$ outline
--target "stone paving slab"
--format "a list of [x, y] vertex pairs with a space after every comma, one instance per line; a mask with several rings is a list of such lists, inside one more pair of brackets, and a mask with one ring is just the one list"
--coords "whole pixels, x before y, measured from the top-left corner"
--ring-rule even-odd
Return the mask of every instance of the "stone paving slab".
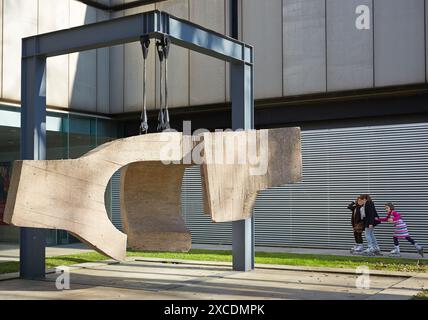
[[293, 270], [259, 268], [247, 273], [231, 271], [230, 264], [198, 263], [164, 263], [157, 261], [141, 261], [129, 259], [124, 264], [82, 264], [79, 268], [75, 267], [71, 269], [71, 290], [58, 291], [55, 286], [56, 274], [48, 274], [45, 281], [32, 281], [19, 279], [0, 281], [0, 299], [150, 299], [172, 299], [176, 300], [195, 299], [224, 299], [228, 300], [259, 299], [407, 299], [414, 295], [422, 288], [428, 287], [428, 281], [424, 274], [419, 277], [405, 276], [370, 275], [370, 289], [360, 289], [355, 287], [356, 274], [337, 273], [308, 270], [303, 271]]
[[209, 298], [214, 296], [215, 299], [285, 299], [364, 299], [387, 287], [391, 286], [404, 279], [391, 278], [389, 277], [372, 277], [371, 282], [371, 288], [368, 290], [355, 288], [355, 284], [356, 276], [315, 272], [306, 272], [282, 270], [263, 270], [258, 269], [249, 273], [234, 273], [226, 277], [218, 279], [214, 279], [201, 283], [175, 289], [174, 291], [197, 292], [201, 298]]
[[[325, 272], [329, 273], [352, 274], [352, 275], [356, 274], [356, 269], [346, 268], [317, 267], [309, 266], [296, 266], [286, 265], [264, 264], [260, 264], [256, 263], [255, 266], [257, 268], [266, 269], [287, 270], [304, 271]], [[128, 258], [136, 261], [147, 262], [158, 262], [183, 264], [192, 265], [213, 265], [229, 267], [232, 266], [230, 262], [197, 261], [178, 259], [149, 258], [143, 257], [136, 257], [134, 258]], [[393, 277], [408, 277], [415, 276], [424, 277], [428, 280], [428, 273], [406, 272], [393, 271], [385, 270], [370, 270], [370, 274], [375, 275]], [[363, 262], [361, 266], [364, 266]]]
[[423, 289], [428, 289], [428, 282], [425, 277], [415, 276], [416, 277], [411, 277], [397, 283], [379, 292], [375, 295], [369, 297], [368, 300], [398, 300], [402, 297], [413, 296]]

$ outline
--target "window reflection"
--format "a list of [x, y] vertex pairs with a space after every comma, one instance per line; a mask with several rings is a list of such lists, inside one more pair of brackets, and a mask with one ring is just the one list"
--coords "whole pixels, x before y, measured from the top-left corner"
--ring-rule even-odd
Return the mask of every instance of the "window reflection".
[[[78, 158], [99, 145], [116, 139], [121, 136], [121, 127], [116, 121], [92, 116], [78, 115], [51, 111], [47, 112], [46, 125], [46, 158], [50, 160], [67, 159]], [[0, 106], [0, 222], [2, 220], [13, 163], [14, 160], [20, 159], [20, 139], [19, 116], [20, 112], [19, 108]], [[67, 232], [62, 230], [47, 230], [47, 241], [48, 245], [66, 244], [79, 241]], [[0, 223], [0, 242], [19, 243], [19, 228], [10, 226]], [[111, 189], [110, 186], [106, 192], [106, 198], [111, 200]], [[111, 201], [106, 201], [107, 209], [109, 209]]]

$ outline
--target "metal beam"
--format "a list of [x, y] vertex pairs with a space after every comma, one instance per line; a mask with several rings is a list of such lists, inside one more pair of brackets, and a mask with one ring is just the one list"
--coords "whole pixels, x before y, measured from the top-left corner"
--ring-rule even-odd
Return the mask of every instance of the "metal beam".
[[51, 57], [70, 53], [96, 49], [139, 41], [142, 36], [148, 36], [152, 38], [161, 38], [167, 35], [173, 44], [204, 54], [233, 63], [251, 63], [252, 47], [241, 42], [182, 19], [173, 16], [167, 13], [155, 10], [153, 11], [119, 18], [39, 35], [23, 39], [23, 57], [40, 56]]

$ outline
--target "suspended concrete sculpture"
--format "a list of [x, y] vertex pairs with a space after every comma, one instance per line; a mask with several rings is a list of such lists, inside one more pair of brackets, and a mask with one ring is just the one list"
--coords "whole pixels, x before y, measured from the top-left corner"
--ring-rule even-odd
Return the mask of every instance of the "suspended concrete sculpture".
[[[201, 165], [205, 209], [214, 223], [241, 220], [251, 216], [257, 193], [261, 190], [301, 180], [301, 156], [299, 127], [269, 130], [211, 133], [205, 133], [195, 138], [174, 132], [142, 135], [118, 140], [104, 144], [79, 158], [69, 160], [15, 161], [3, 221], [15, 226], [66, 230], [101, 253], [119, 261], [125, 258], [127, 246], [136, 249], [168, 251], [188, 251], [191, 246], [191, 236], [185, 225], [181, 215], [181, 184], [186, 166]], [[108, 218], [105, 206], [105, 191], [112, 174], [121, 169], [121, 213], [125, 234], [116, 229]]]

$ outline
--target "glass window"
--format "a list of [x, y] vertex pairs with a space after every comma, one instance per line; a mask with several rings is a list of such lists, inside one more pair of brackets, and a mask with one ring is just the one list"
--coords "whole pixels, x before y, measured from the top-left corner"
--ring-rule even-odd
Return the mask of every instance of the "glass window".
[[19, 240], [19, 228], [7, 225], [3, 223], [3, 217], [12, 170], [13, 161], [20, 158], [20, 131], [18, 127], [15, 127], [17, 119], [19, 123], [19, 112], [15, 112], [7, 110], [2, 110], [5, 116], [1, 118], [2, 122], [0, 126], [0, 242], [4, 242], [17, 243]]
[[[48, 111], [46, 119], [46, 159], [51, 160], [68, 159], [68, 114], [57, 113]], [[46, 239], [47, 245], [67, 244], [69, 241], [68, 232], [61, 230], [47, 230], [47, 235]]]
[[67, 114], [61, 114], [50, 112], [47, 113], [46, 126], [47, 130], [46, 137], [47, 150], [46, 151], [46, 158], [50, 160], [65, 159], [69, 159], [68, 150], [68, 124], [69, 120]]
[[122, 132], [122, 127], [117, 121], [101, 119], [97, 119], [97, 145], [100, 145], [105, 143], [116, 139], [122, 137], [121, 130]]
[[[77, 158], [81, 156], [99, 145], [116, 139], [121, 136], [122, 128], [119, 122], [111, 120], [81, 115], [76, 115], [65, 113], [48, 111], [46, 119], [46, 159], [51, 160]], [[0, 221], [2, 221], [3, 215], [13, 163], [14, 160], [20, 159], [20, 109], [15, 107], [0, 106]], [[47, 230], [47, 245], [65, 244], [79, 241], [77, 239], [64, 230]], [[8, 226], [0, 222], [0, 242], [18, 243], [19, 239], [19, 228]], [[106, 191], [106, 205], [110, 215], [112, 203], [111, 190], [111, 184], [110, 183]]]
[[79, 157], [96, 147], [96, 126], [97, 122], [95, 118], [90, 118], [81, 116], [71, 115], [69, 117], [69, 158], [74, 159]]

